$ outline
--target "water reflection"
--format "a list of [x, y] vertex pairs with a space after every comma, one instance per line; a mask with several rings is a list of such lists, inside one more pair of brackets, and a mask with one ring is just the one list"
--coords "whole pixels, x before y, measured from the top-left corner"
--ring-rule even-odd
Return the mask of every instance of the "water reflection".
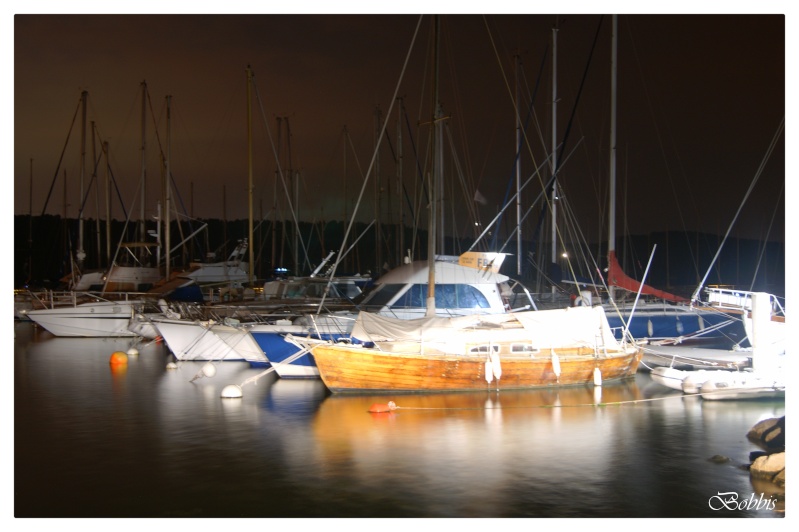
[[[752, 482], [742, 466], [755, 446], [746, 440], [746, 433], [759, 419], [784, 415], [784, 402], [706, 402], [653, 384], [645, 374], [621, 383], [560, 389], [413, 395], [330, 395], [320, 380], [284, 380], [255, 368], [244, 362], [220, 362], [208, 376], [202, 362], [181, 362], [176, 369], [166, 369], [171, 356], [162, 344], [143, 344], [124, 368], [112, 368], [108, 359], [115, 350], [128, 350], [130, 339], [60, 339], [41, 335], [32, 327], [17, 327], [15, 343], [15, 501], [17, 516], [348, 517], [774, 517], [778, 512], [746, 511], [721, 515], [707, 507], [709, 498], [719, 492], [772, 494], [769, 487]], [[240, 399], [221, 399], [222, 389], [231, 384], [243, 385]], [[394, 401], [399, 408], [387, 413], [369, 413], [371, 406]], [[731, 459], [717, 464], [707, 459], [718, 454]]]

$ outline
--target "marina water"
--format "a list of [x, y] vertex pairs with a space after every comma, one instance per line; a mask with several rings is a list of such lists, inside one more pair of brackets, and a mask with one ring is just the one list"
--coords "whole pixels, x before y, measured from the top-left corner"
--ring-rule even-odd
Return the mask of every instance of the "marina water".
[[[142, 343], [124, 366], [108, 364], [114, 351], [127, 351], [133, 340], [56, 338], [29, 323], [19, 322], [14, 327], [14, 513], [17, 518], [56, 517], [261, 517], [514, 517], [656, 518], [660, 517], [771, 518], [784, 516], [784, 498], [774, 486], [753, 481], [745, 467], [755, 446], [745, 435], [759, 420], [785, 415], [784, 401], [705, 402], [655, 385], [645, 373], [621, 384], [532, 391], [418, 395], [330, 395], [320, 380], [281, 380], [271, 373], [244, 385], [242, 398], [221, 398], [222, 389], [258, 376], [265, 370], [240, 362], [219, 362], [213, 372], [203, 373], [204, 363], [180, 362], [175, 370], [167, 367], [174, 359], [163, 344]], [[390, 413], [369, 413], [371, 406], [392, 401], [399, 407]]]

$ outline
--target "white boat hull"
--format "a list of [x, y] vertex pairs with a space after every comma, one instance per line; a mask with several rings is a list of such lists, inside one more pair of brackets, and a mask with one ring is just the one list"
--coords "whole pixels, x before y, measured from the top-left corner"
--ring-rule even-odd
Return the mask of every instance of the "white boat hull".
[[703, 384], [701, 391], [701, 395], [704, 400], [720, 401], [725, 400], [768, 399], [779, 399], [785, 397], [785, 385], [775, 379], [756, 375], [749, 375], [745, 374], [736, 374], [733, 378], [726, 381], [709, 381]]
[[232, 360], [241, 361], [245, 358], [213, 332], [211, 327], [214, 323], [174, 319], [154, 319], [153, 322], [172, 353], [180, 361], [207, 361]]
[[55, 336], [64, 337], [134, 337], [138, 335], [128, 329], [134, 312], [134, 304], [129, 302], [117, 302], [101, 301], [69, 306], [27, 311], [27, 316], [38, 325], [42, 327]]
[[655, 368], [650, 372], [650, 376], [653, 381], [659, 384], [674, 390], [682, 391], [682, 382], [686, 376], [686, 371], [664, 366], [660, 366]]

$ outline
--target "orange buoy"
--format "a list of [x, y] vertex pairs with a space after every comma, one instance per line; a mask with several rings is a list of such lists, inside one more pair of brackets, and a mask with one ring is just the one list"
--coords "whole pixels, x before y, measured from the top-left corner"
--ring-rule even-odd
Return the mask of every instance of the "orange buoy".
[[115, 351], [111, 356], [110, 360], [110, 364], [115, 365], [127, 365], [128, 361], [128, 356], [125, 352], [119, 351]]
[[385, 413], [390, 412], [396, 409], [396, 405], [392, 400], [386, 404], [378, 404], [376, 403], [371, 406], [369, 410], [370, 413]]

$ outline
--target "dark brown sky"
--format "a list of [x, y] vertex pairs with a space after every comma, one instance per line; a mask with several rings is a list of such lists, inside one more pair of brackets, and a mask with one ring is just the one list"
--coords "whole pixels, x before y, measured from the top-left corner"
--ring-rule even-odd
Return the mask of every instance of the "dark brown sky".
[[[157, 136], [166, 150], [166, 96], [171, 94], [170, 166], [186, 210], [202, 218], [247, 218], [246, 66], [253, 66], [257, 96], [253, 96], [253, 154], [256, 215], [272, 209], [278, 116], [287, 117], [291, 132], [291, 166], [301, 173], [300, 217], [309, 220], [342, 218], [345, 196], [350, 214], [372, 158], [377, 107], [388, 121], [387, 133], [395, 147], [397, 111], [391, 100], [396, 89], [403, 98], [413, 133], [403, 130], [405, 185], [413, 195], [411, 134], [422, 154], [428, 129], [416, 124], [429, 119], [429, 52], [431, 17], [424, 16], [401, 83], [400, 76], [419, 18], [415, 15], [175, 15], [15, 15], [14, 20], [14, 213], [28, 214], [31, 162], [33, 158], [33, 213], [40, 214], [56, 177], [46, 212], [60, 215], [63, 209], [63, 173], [67, 174], [68, 216], [77, 217], [80, 171], [80, 113], [62, 161], [58, 162], [83, 90], [88, 90], [88, 119], [111, 148], [111, 168], [128, 209], [132, 207], [141, 172], [140, 131], [140, 83], [147, 80], [153, 115], [147, 120], [147, 212], [154, 212], [159, 178]], [[627, 230], [634, 233], [666, 229], [726, 230], [754, 178], [785, 113], [785, 17], [781, 15], [623, 15], [619, 17], [618, 164], [621, 210], [626, 200]], [[491, 219], [502, 202], [513, 173], [515, 122], [511, 93], [514, 89], [513, 54], [520, 51], [525, 94], [535, 93], [536, 116], [528, 130], [532, 151], [521, 158], [525, 176], [551, 145], [552, 85], [552, 27], [558, 25], [558, 136], [562, 139], [573, 116], [565, 151], [575, 150], [561, 170], [565, 192], [590, 237], [604, 218], [608, 167], [611, 16], [564, 15], [447, 15], [441, 18], [440, 95], [470, 195], [475, 187], [490, 201], [478, 211], [483, 223]], [[770, 237], [784, 239], [784, 201], [778, 201], [785, 178], [784, 136], [779, 141], [740, 217], [736, 233], [763, 236], [775, 209], [781, 209]], [[384, 182], [383, 206], [391, 200], [396, 220], [395, 165], [386, 146], [373, 169], [361, 209], [361, 220], [374, 218], [374, 175]], [[86, 216], [96, 217], [95, 196], [91, 194]], [[345, 152], [345, 125], [354, 151]], [[524, 197], [528, 202], [541, 190], [537, 184]], [[122, 218], [121, 207], [114, 205], [113, 217]], [[452, 191], [461, 204], [466, 192]]]

